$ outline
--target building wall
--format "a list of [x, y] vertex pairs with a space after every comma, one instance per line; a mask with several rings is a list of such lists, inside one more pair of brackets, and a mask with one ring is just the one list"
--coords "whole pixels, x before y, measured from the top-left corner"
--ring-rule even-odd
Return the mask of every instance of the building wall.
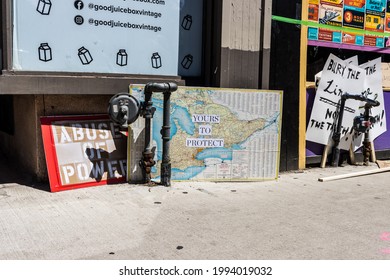
[[74, 95], [17, 95], [13, 96], [14, 116], [14, 134], [12, 135], [2, 132], [0, 134], [0, 141], [2, 144], [2, 150], [4, 155], [13, 166], [19, 170], [32, 176], [39, 180], [43, 181], [47, 181], [47, 172], [41, 132], [40, 121], [41, 116], [79, 115], [92, 114], [106, 114], [109, 100], [115, 93], [111, 95], [96, 95], [92, 96]]
[[[299, 104], [295, 78], [299, 72], [299, 59], [295, 56], [299, 50], [299, 29], [294, 25], [273, 24], [272, 40], [275, 51], [270, 53], [270, 44], [265, 31], [266, 27], [270, 29], [271, 4], [273, 4], [273, 12], [294, 18], [298, 0], [206, 0], [205, 5], [204, 38], [205, 46], [203, 75], [196, 81], [196, 85], [203, 86], [256, 89], [261, 88], [280, 89], [284, 91], [284, 102], [281, 170], [297, 169], [298, 148], [297, 144], [298, 132], [296, 125]], [[0, 132], [1, 149], [12, 162], [17, 163], [17, 166], [43, 180], [47, 177], [39, 119], [39, 116], [106, 113], [108, 101], [115, 93], [126, 90], [130, 83], [144, 84], [150, 81], [174, 81], [181, 85], [188, 81], [180, 77], [107, 75], [80, 75], [76, 73], [14, 73], [10, 67], [10, 58], [12, 50], [9, 38], [11, 31], [11, 13], [4, 13], [9, 9], [10, 1], [3, 1], [3, 37], [3, 72], [0, 76], [0, 94], [12, 95], [14, 99], [15, 135]], [[269, 71], [269, 64], [273, 64], [273, 69]]]
[[[270, 75], [270, 88], [275, 89], [283, 90], [283, 109], [281, 155], [281, 161], [280, 171], [295, 170], [299, 168], [299, 155], [300, 103], [300, 89], [299, 85], [300, 79], [300, 66], [301, 31], [300, 26], [287, 23], [272, 21], [272, 28], [271, 58]], [[301, 0], [273, 0], [273, 6], [272, 13], [276, 15], [294, 19], [300, 17], [300, 9]], [[301, 66], [306, 68], [306, 65]]]
[[260, 60], [261, 10], [261, 1], [257, 0], [249, 0], [245, 1], [237, 0], [224, 0], [222, 10], [221, 66], [221, 87], [240, 88], [259, 88]]

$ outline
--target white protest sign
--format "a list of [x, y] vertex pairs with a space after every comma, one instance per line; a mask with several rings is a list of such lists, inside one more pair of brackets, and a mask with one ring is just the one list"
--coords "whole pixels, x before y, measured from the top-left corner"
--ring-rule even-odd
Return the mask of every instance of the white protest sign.
[[[307, 129], [306, 140], [325, 145], [327, 145], [334, 129], [336, 128], [339, 103], [342, 95], [346, 93], [351, 94], [361, 94], [363, 87], [364, 89], [365, 72], [359, 67], [342, 60], [331, 54], [325, 64], [320, 83], [319, 84], [313, 107], [311, 116], [309, 120]], [[358, 113], [359, 105], [360, 101], [348, 99], [345, 104], [345, 108], [342, 121], [341, 138], [339, 148], [348, 150], [352, 140], [353, 124], [353, 119]]]
[[[354, 56], [352, 57], [347, 59], [344, 61], [348, 64], [356, 65], [357, 67], [358, 63], [358, 56]], [[316, 74], [314, 79], [315, 83], [315, 88], [317, 89], [322, 75], [322, 71], [320, 71], [320, 72]]]
[[[380, 135], [387, 131], [387, 127], [385, 110], [384, 97], [382, 85], [381, 57], [359, 66], [366, 71], [366, 77], [367, 75], [365, 86], [363, 94], [368, 98], [379, 101], [380, 105], [371, 109], [371, 116], [375, 117], [375, 123], [370, 131], [370, 135], [372, 140], [376, 138]], [[361, 111], [364, 112], [364, 109]]]
[[[387, 129], [386, 117], [384, 101], [384, 97], [382, 85], [382, 76], [381, 59], [380, 57], [376, 59], [368, 62], [359, 66], [361, 68], [366, 72], [366, 78], [364, 88], [362, 94], [366, 97], [373, 100], [379, 101], [380, 105], [376, 107], [372, 107], [370, 111], [370, 116], [373, 116], [375, 118], [375, 122], [369, 132], [370, 137], [370, 141], [372, 141], [379, 136], [384, 133]], [[362, 144], [363, 134], [360, 134], [354, 142], [355, 149], [358, 149]], [[364, 115], [364, 108], [365, 102], [361, 102], [360, 114]]]

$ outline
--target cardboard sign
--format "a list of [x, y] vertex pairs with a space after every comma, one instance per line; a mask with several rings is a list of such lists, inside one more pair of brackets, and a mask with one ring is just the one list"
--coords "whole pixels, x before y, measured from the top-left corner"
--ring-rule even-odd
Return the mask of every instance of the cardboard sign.
[[[358, 66], [364, 70], [367, 77], [365, 81], [364, 91], [361, 93], [368, 98], [374, 100], [379, 101], [380, 105], [376, 107], [372, 107], [369, 114], [375, 118], [375, 122], [372, 126], [369, 133], [370, 141], [372, 141], [376, 138], [382, 134], [387, 131], [387, 126], [385, 108], [385, 104], [383, 91], [382, 84], [382, 80], [381, 57]], [[354, 150], [358, 149], [362, 144], [364, 133], [356, 136], [357, 139], [354, 142]], [[364, 102], [362, 102], [360, 106], [360, 114], [363, 115], [364, 113]]]
[[127, 146], [127, 138], [109, 119], [107, 115], [100, 115], [98, 116], [72, 116], [50, 117], [41, 117], [41, 123], [42, 133], [51, 191], [54, 192], [92, 186], [104, 185], [110, 183], [116, 183], [125, 182], [127, 166], [126, 152]]
[[[372, 100], [376, 100], [380, 102], [380, 106], [371, 108], [370, 115], [376, 119], [370, 131], [370, 137], [372, 141], [387, 130], [386, 118], [382, 85], [381, 57], [361, 65], [357, 66], [357, 57], [343, 61], [333, 55], [330, 55], [321, 74], [311, 116], [308, 124], [306, 140], [325, 145], [329, 144], [330, 138], [337, 125], [338, 111], [341, 95], [345, 93], [353, 95], [362, 95]], [[352, 140], [355, 149], [359, 148], [362, 144], [363, 134], [356, 135], [353, 129], [353, 119], [358, 116], [364, 114], [364, 108], [365, 102], [348, 99], [345, 104], [342, 126], [342, 138], [340, 144], [340, 149], [349, 150]]]
[[[375, 117], [375, 123], [370, 131], [370, 136], [372, 140], [376, 138], [380, 135], [387, 131], [387, 127], [385, 110], [385, 106], [383, 90], [382, 83], [381, 58], [380, 57], [376, 59], [368, 62], [359, 66], [359, 67], [365, 69], [367, 77], [365, 83], [365, 87], [363, 93], [366, 97], [375, 100], [379, 101], [380, 105], [376, 107], [371, 108], [371, 116]], [[363, 113], [365, 109], [361, 108], [361, 113]]]
[[[361, 94], [364, 84], [366, 75], [364, 70], [359, 67], [342, 60], [331, 54], [325, 64], [321, 79], [319, 83], [317, 93], [315, 99], [311, 116], [308, 124], [306, 138], [309, 141], [326, 145], [328, 144], [333, 131], [335, 130], [341, 96], [345, 93], [354, 94]], [[342, 125], [340, 147], [342, 149], [348, 150], [352, 140], [353, 129], [352, 127], [354, 118], [358, 113], [360, 101], [348, 99], [345, 104], [345, 108]]]

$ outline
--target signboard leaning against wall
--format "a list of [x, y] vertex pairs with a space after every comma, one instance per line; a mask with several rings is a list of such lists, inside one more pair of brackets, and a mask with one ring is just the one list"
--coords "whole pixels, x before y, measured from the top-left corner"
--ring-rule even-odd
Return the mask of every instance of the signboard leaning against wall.
[[[171, 124], [170, 159], [172, 166], [172, 180], [237, 181], [252, 181], [273, 180], [278, 177], [279, 167], [281, 127], [283, 96], [281, 91], [277, 91], [191, 87], [180, 87], [171, 97]], [[142, 173], [139, 162], [142, 158], [142, 153], [144, 145], [144, 120], [140, 119], [131, 125], [129, 131], [128, 178], [129, 182], [137, 182], [142, 180]], [[156, 109], [153, 119], [152, 128], [152, 138], [155, 149], [155, 159], [157, 163], [152, 169], [152, 176], [154, 180], [160, 180], [162, 153], [163, 144], [160, 131], [163, 124], [164, 99], [162, 93], [154, 93], [153, 98], [153, 105]], [[141, 100], [144, 98], [143, 85], [131, 85], [130, 93]]]
[[[335, 127], [335, 120], [337, 116], [337, 112], [341, 95], [345, 93], [354, 94], [360, 94], [363, 90], [366, 75], [364, 71], [351, 63], [342, 60], [331, 54], [325, 64], [324, 68], [315, 99], [312, 112], [307, 129], [306, 140], [325, 145], [329, 143], [330, 138]], [[347, 100], [345, 106], [346, 108], [342, 124], [342, 137], [340, 145], [341, 148], [348, 150], [352, 140], [353, 131], [352, 126], [354, 117], [358, 115], [359, 101], [353, 100]]]
[[[354, 65], [356, 59], [342, 60], [331, 54], [325, 64], [318, 87], [314, 102], [312, 113], [309, 120], [307, 129], [306, 140], [325, 145], [329, 144], [330, 139], [336, 126], [341, 95], [346, 93], [354, 95], [362, 95], [370, 99], [379, 101], [380, 105], [371, 109], [370, 112], [375, 119], [370, 135], [372, 141], [387, 130], [386, 118], [382, 85], [381, 62], [381, 57], [358, 66]], [[362, 135], [355, 135], [353, 128], [353, 121], [355, 117], [363, 114], [364, 110], [364, 103], [352, 99], [348, 99], [345, 104], [341, 133], [342, 135], [340, 146], [341, 149], [348, 150], [353, 140], [355, 149], [361, 146], [362, 142]]]
[[40, 0], [14, 0], [14, 14], [13, 69], [24, 71], [92, 72], [97, 73], [112, 73], [158, 75], [177, 75], [178, 70], [179, 22], [180, 0], [132, 1], [99, 0], [87, 1], [82, 0], [62, 1]]
[[107, 115], [91, 115], [87, 116], [67, 116], [45, 117], [41, 118], [43, 140], [50, 184], [51, 191], [54, 192], [92, 186], [104, 185], [108, 183], [115, 183], [124, 182], [126, 177], [127, 162], [126, 158], [127, 138], [125, 134], [119, 131], [119, 128], [109, 120]]

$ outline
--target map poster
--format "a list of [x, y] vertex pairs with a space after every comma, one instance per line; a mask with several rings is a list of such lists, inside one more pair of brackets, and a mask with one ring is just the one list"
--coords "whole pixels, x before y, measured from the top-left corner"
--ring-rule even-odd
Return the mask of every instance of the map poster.
[[20, 71], [37, 71], [107, 73], [165, 75], [176, 76], [178, 73], [180, 0], [155, 0], [151, 1], [137, 0], [93, 0], [89, 1], [83, 0], [60, 1], [46, 0], [13, 0], [13, 70]]
[[[342, 60], [331, 54], [326, 61], [318, 87], [313, 106], [312, 113], [309, 120], [306, 135], [306, 140], [325, 145], [329, 143], [332, 133], [335, 129], [339, 106], [342, 94], [346, 93], [353, 94], [361, 94], [365, 80], [365, 71], [359, 67]], [[359, 114], [359, 101], [348, 99], [345, 104], [344, 114], [342, 124], [340, 148], [348, 150], [351, 144], [353, 135], [353, 130], [352, 126], [354, 117]]]
[[127, 165], [126, 151], [127, 147], [127, 136], [122, 132], [110, 121], [107, 115], [91, 115], [87, 116], [67, 116], [41, 117], [41, 124], [44, 147], [51, 191], [55, 192], [85, 187], [103, 185], [111, 183], [116, 183], [125, 182], [126, 177]]
[[[232, 89], [179, 87], [179, 90], [171, 94], [171, 128], [170, 157], [172, 165], [172, 180], [203, 180], [214, 181], [271, 180], [277, 178], [279, 168], [282, 106], [282, 91]], [[132, 124], [129, 130], [129, 146], [128, 159], [129, 165], [128, 180], [132, 182], [142, 180], [142, 173], [139, 166], [139, 162], [142, 156], [143, 142], [143, 121], [141, 117], [136, 123]], [[162, 126], [163, 102], [163, 95], [156, 92], [153, 96], [153, 105], [156, 109], [153, 119], [152, 130], [152, 137], [155, 150], [155, 159], [157, 163], [152, 170], [152, 176], [154, 180], [159, 181], [162, 152], [162, 141], [160, 131]], [[131, 85], [129, 93], [143, 100], [143, 85]]]

